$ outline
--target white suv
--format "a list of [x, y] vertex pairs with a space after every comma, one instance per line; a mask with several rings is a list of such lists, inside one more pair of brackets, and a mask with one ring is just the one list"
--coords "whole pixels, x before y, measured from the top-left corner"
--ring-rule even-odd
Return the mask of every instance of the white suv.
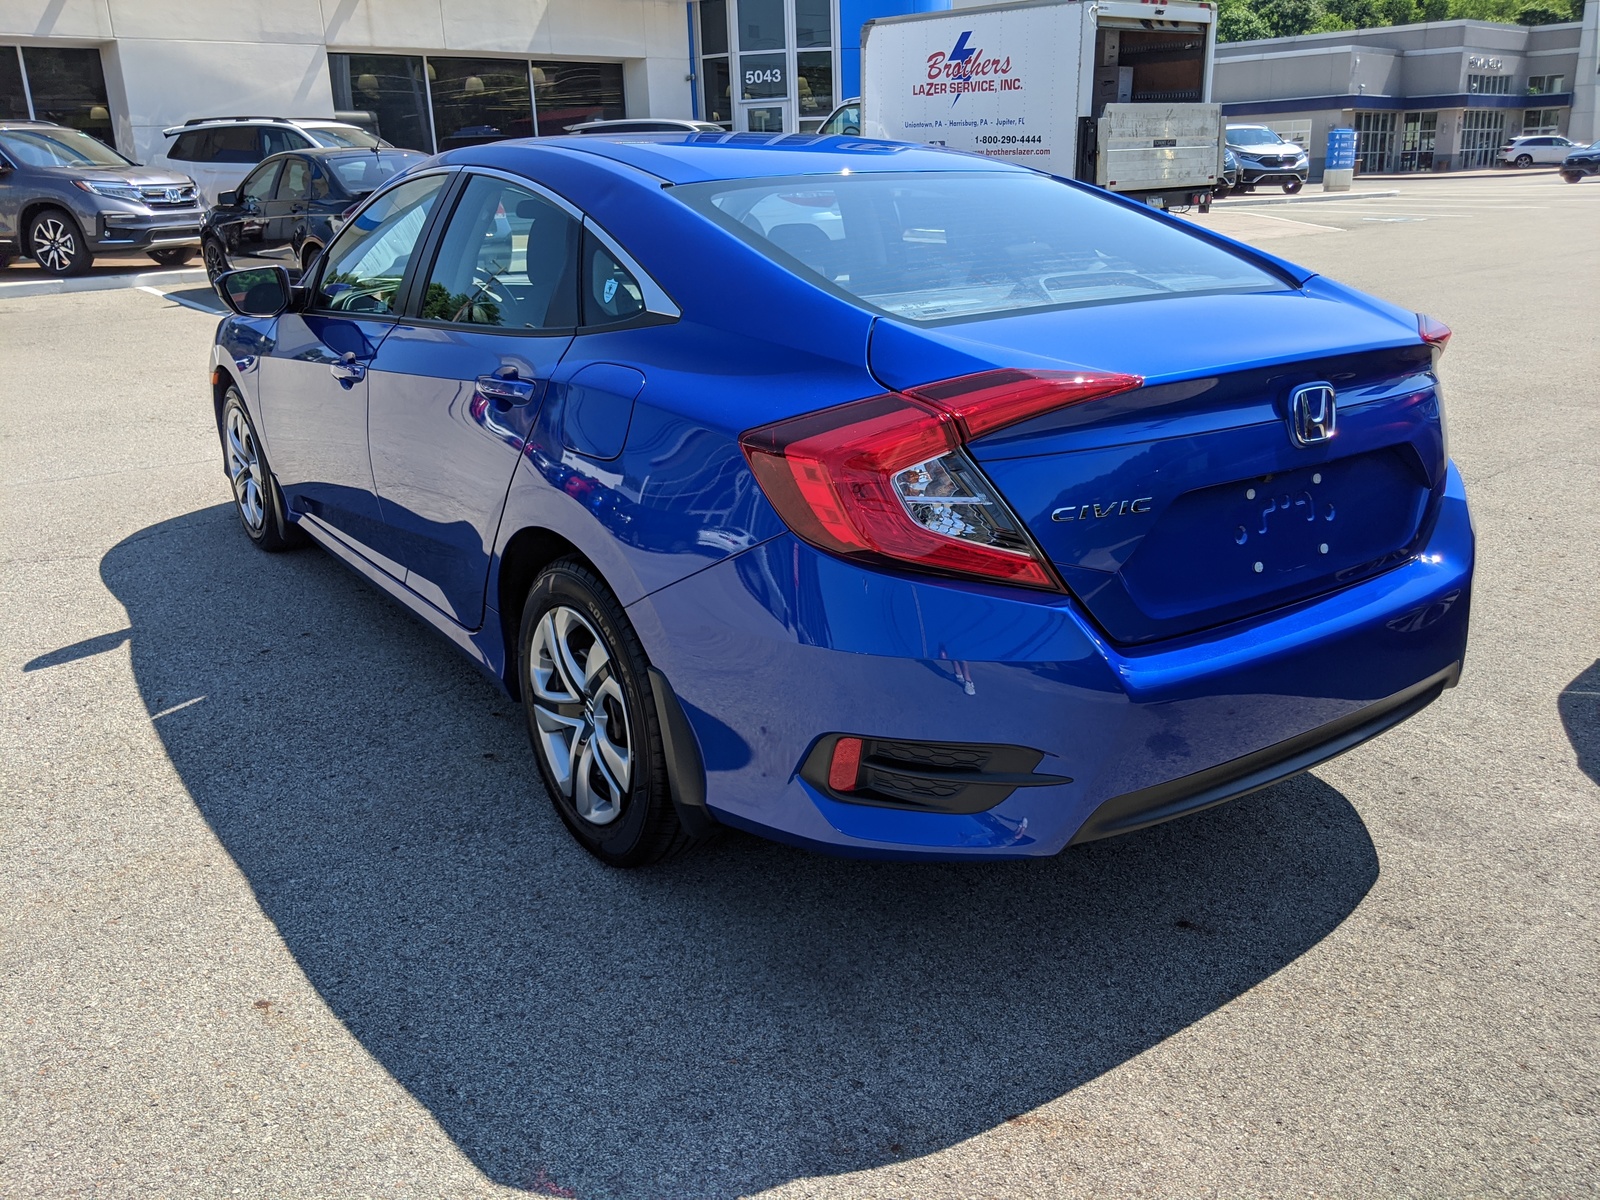
[[183, 172], [195, 180], [204, 206], [216, 205], [219, 193], [235, 189], [256, 164], [274, 153], [313, 147], [385, 147], [389, 143], [354, 125], [330, 119], [296, 119], [261, 117], [199, 118], [162, 131], [170, 143], [151, 163]]
[[1571, 141], [1563, 136], [1519, 136], [1501, 147], [1498, 153], [1499, 163], [1524, 168], [1536, 165], [1558, 165], [1575, 149], [1582, 148], [1582, 144]]

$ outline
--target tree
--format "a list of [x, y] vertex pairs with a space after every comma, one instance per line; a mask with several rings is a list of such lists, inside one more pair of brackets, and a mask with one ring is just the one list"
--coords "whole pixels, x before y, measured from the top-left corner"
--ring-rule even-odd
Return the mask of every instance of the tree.
[[1315, 30], [1322, 13], [1322, 7], [1318, 0], [1258, 0], [1256, 11], [1270, 31], [1270, 36], [1277, 37], [1298, 36]]
[[1561, 23], [1571, 20], [1570, 10], [1555, 3], [1549, 3], [1542, 0], [1530, 0], [1518, 9], [1515, 17], [1516, 23], [1527, 26], [1534, 26]]
[[1221, 42], [1234, 42], [1264, 39], [1274, 35], [1248, 0], [1224, 0], [1219, 9], [1217, 38]]

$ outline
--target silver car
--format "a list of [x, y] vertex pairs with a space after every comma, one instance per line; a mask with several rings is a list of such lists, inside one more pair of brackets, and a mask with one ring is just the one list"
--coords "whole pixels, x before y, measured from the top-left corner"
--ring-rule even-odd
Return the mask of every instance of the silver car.
[[161, 265], [178, 266], [192, 258], [199, 248], [201, 215], [195, 184], [189, 177], [167, 169], [140, 167], [85, 132], [41, 121], [0, 120], [0, 267], [19, 251], [33, 258], [46, 273], [62, 276], [78, 275], [89, 268], [96, 253], [119, 251], [144, 252]]

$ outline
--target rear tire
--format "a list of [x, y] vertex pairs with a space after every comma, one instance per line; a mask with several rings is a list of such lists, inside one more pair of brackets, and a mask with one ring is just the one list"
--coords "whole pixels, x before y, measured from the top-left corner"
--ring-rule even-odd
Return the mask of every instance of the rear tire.
[[648, 661], [627, 616], [604, 582], [583, 561], [569, 557], [547, 567], [534, 581], [525, 604], [519, 637], [518, 672], [530, 737], [542, 779], [555, 810], [579, 844], [607, 865], [627, 868], [649, 865], [680, 853], [691, 844], [672, 802]]
[[1533, 160], [1531, 155], [1523, 154], [1516, 157], [1513, 164], [1520, 169], [1525, 169], [1533, 166]]
[[184, 246], [152, 250], [148, 252], [149, 257], [158, 264], [171, 267], [180, 267], [190, 262], [197, 252], [193, 246]]
[[300, 250], [299, 257], [302, 279], [307, 274], [317, 257], [322, 251], [322, 247], [316, 244], [307, 242]]
[[221, 241], [214, 236], [208, 235], [202, 239], [201, 249], [202, 257], [209, 281], [214, 285], [219, 277], [230, 269], [226, 250]]
[[82, 275], [93, 262], [93, 254], [89, 251], [81, 230], [72, 216], [62, 209], [50, 208], [37, 213], [28, 224], [27, 245], [31, 254], [43, 271], [61, 277], [68, 277]]
[[1291, 195], [1297, 194], [1303, 189], [1304, 181], [1298, 179], [1294, 179], [1283, 183], [1282, 188], [1285, 193]]
[[220, 430], [227, 473], [233, 490], [236, 512], [246, 533], [258, 548], [269, 553], [281, 552], [303, 543], [305, 535], [288, 521], [281, 491], [276, 483], [241, 395], [236, 387], [230, 386], [225, 393]]

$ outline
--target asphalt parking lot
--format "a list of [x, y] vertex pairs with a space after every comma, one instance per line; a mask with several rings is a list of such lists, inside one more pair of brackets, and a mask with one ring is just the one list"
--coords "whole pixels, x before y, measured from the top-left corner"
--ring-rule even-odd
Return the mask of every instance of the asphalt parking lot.
[[1456, 334], [1443, 361], [1452, 451], [1465, 475], [1480, 538], [1471, 645], [1461, 686], [1410, 722], [1306, 776], [1192, 818], [1025, 865], [921, 866], [834, 861], [733, 834], [663, 869], [618, 874], [578, 850], [542, 796], [518, 710], [451, 650], [317, 550], [267, 557], [250, 548], [232, 516], [205, 385], [209, 301], [192, 283], [0, 301], [0, 1197], [449, 1197], [535, 1195], [652, 1200], [734, 1197], [1389, 1196], [1590, 1196], [1600, 1193], [1600, 503], [1600, 186], [1531, 175], [1400, 180], [1397, 198], [1217, 210], [1196, 220], [1447, 322]]

